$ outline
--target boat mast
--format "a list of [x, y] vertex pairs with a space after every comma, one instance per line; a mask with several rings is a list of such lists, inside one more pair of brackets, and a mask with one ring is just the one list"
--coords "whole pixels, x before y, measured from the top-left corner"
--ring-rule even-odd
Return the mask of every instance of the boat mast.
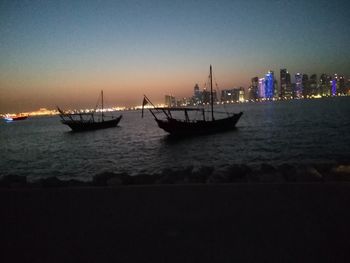
[[211, 109], [212, 121], [214, 121], [213, 105], [213, 90], [212, 85], [213, 87], [212, 82], [212, 67], [210, 64], [210, 85], [211, 91], [210, 89], [211, 95], [211, 102], [210, 100], [211, 104]]
[[101, 90], [101, 96], [102, 100], [101, 98], [102, 102], [102, 122], [104, 120], [104, 116], [103, 109], [104, 105], [103, 104], [103, 90]]

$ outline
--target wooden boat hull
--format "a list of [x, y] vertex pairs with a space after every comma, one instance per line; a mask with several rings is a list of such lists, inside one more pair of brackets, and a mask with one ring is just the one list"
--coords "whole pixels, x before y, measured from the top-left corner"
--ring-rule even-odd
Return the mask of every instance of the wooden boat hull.
[[110, 120], [99, 122], [86, 121], [86, 122], [67, 120], [62, 120], [62, 123], [67, 125], [73, 130], [71, 131], [77, 132], [88, 131], [102, 129], [116, 127], [120, 121], [122, 117], [122, 115], [117, 118]]
[[202, 134], [207, 134], [220, 132], [229, 130], [234, 129], [236, 124], [242, 115], [244, 113], [240, 112], [240, 113], [234, 115], [226, 118], [212, 121], [199, 121], [199, 120], [192, 122], [188, 122], [170, 118], [165, 120], [156, 119], [158, 126], [164, 130], [172, 135], [179, 136], [188, 136]]

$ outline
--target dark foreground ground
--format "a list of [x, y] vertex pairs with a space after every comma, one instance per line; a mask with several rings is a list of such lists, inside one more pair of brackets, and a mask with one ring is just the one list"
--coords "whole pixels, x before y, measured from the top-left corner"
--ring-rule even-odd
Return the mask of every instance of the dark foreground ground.
[[121, 186], [112, 188], [101, 187], [20, 189], [0, 189], [0, 262], [321, 262], [349, 262], [350, 238], [350, 183], [297, 183], [267, 184], [238, 184], [202, 185]]

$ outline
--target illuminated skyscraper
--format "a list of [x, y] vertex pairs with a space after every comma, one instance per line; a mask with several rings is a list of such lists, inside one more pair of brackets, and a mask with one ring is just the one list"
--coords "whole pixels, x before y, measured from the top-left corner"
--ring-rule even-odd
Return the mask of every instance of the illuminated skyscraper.
[[259, 81], [259, 91], [258, 89], [259, 93], [259, 98], [265, 98], [265, 78], [260, 78]]
[[338, 85], [338, 93], [342, 94], [346, 94], [347, 93], [345, 83], [345, 77], [343, 76], [339, 76], [338, 81], [337, 79]]
[[201, 104], [202, 102], [202, 92], [201, 94], [200, 89], [197, 83], [194, 87], [194, 103], [197, 104]]
[[251, 79], [251, 83], [252, 81], [250, 88], [249, 86], [248, 95], [248, 99], [251, 100], [257, 100], [259, 97], [259, 78], [257, 77], [255, 77]]
[[302, 74], [302, 96], [305, 98], [311, 95], [309, 79], [307, 74]]
[[279, 97], [282, 99], [292, 98], [291, 82], [291, 78], [290, 75], [286, 69], [281, 69], [280, 72], [280, 88]]
[[295, 76], [295, 98], [302, 98], [303, 87], [302, 84], [302, 75], [301, 73], [297, 73]]
[[341, 76], [335, 73], [332, 82], [332, 96], [334, 96], [338, 94], [346, 94], [345, 84], [345, 80], [344, 76]]
[[265, 79], [265, 98], [270, 99], [272, 99], [274, 97], [275, 93], [275, 85], [274, 72], [272, 71], [270, 71], [266, 74]]
[[287, 73], [288, 73], [286, 69], [280, 69], [280, 92], [279, 96], [283, 99], [285, 97], [286, 83], [286, 77]]
[[318, 75], [314, 74], [310, 76], [309, 84], [310, 90], [310, 95], [312, 96], [316, 96], [320, 94], [318, 90], [317, 81], [317, 76]]
[[320, 91], [322, 96], [330, 96], [331, 94], [331, 77], [326, 74], [322, 74], [320, 77], [320, 83], [319, 81]]
[[336, 79], [332, 79], [331, 84], [331, 96], [335, 96], [337, 92], [337, 81]]
[[221, 95], [221, 101], [226, 102], [242, 102], [245, 100], [244, 95], [245, 97], [245, 92], [243, 87], [238, 87], [240, 88], [235, 88], [226, 90], [222, 90]]

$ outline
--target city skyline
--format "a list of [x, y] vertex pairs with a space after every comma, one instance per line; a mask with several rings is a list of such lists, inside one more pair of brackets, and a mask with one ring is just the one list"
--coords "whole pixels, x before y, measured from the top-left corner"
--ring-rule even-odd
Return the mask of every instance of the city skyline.
[[252, 76], [263, 76], [270, 70], [275, 71], [278, 79], [280, 69], [287, 68], [289, 72], [321, 75], [323, 73], [350, 76], [350, 53], [349, 49], [350, 37], [347, 31], [350, 20], [347, 11], [350, 7], [347, 1], [295, 1], [147, 1], [120, 1], [116, 2], [74, 1], [47, 2], [33, 1], [1, 1], [0, 9], [0, 112], [17, 112], [33, 110], [43, 107], [52, 108], [56, 105], [72, 108], [85, 108], [93, 105], [100, 90], [105, 90], [107, 103], [114, 105], [130, 106], [139, 104], [143, 94], [147, 94], [156, 101], [163, 101], [165, 94], [175, 94], [179, 97], [187, 97], [195, 83], [204, 84], [208, 72], [209, 64], [213, 65], [215, 79], [221, 89], [241, 86], [248, 89]]
[[[298, 72], [292, 75], [294, 79], [292, 82], [291, 73], [285, 68], [280, 70], [280, 74], [276, 76], [273, 70], [269, 70], [264, 76], [256, 76], [252, 78], [250, 85], [243, 86], [230, 86], [227, 88], [221, 89], [213, 87], [214, 99], [215, 103], [230, 101], [230, 103], [239, 102], [275, 100], [287, 99], [310, 98], [318, 98], [322, 97], [350, 95], [350, 78], [336, 73], [332, 74], [328, 74], [324, 73], [320, 75], [303, 73]], [[160, 106], [191, 106], [210, 103], [210, 85], [206, 82], [201, 86], [197, 82], [192, 89], [192, 96], [191, 89], [188, 89], [185, 96], [179, 96], [176, 94], [159, 94], [161, 99], [154, 103]], [[49, 109], [41, 107], [25, 112], [17, 112], [33, 115], [49, 115], [58, 113], [56, 107]], [[115, 110], [141, 109], [142, 105], [137, 103], [129, 106], [112, 104], [108, 106], [108, 111]], [[290, 94], [286, 95], [282, 90], [285, 85], [286, 74], [289, 75]], [[302, 92], [306, 89], [304, 80], [298, 84], [297, 76], [306, 77], [307, 86], [314, 85], [314, 87], [309, 87], [307, 93]], [[93, 109], [89, 104], [86, 108], [70, 107], [67, 111], [84, 111]], [[15, 112], [0, 112], [0, 114], [15, 114]], [[231, 96], [238, 99], [222, 99]], [[339, 88], [339, 79], [342, 80], [342, 86]], [[50, 111], [50, 114], [46, 113], [43, 114], [42, 111]], [[251, 92], [255, 92], [256, 96], [252, 96]], [[265, 91], [270, 90], [269, 95]], [[253, 91], [254, 85], [257, 90]], [[204, 101], [200, 98], [204, 96]], [[270, 87], [267, 86], [268, 82]]]

